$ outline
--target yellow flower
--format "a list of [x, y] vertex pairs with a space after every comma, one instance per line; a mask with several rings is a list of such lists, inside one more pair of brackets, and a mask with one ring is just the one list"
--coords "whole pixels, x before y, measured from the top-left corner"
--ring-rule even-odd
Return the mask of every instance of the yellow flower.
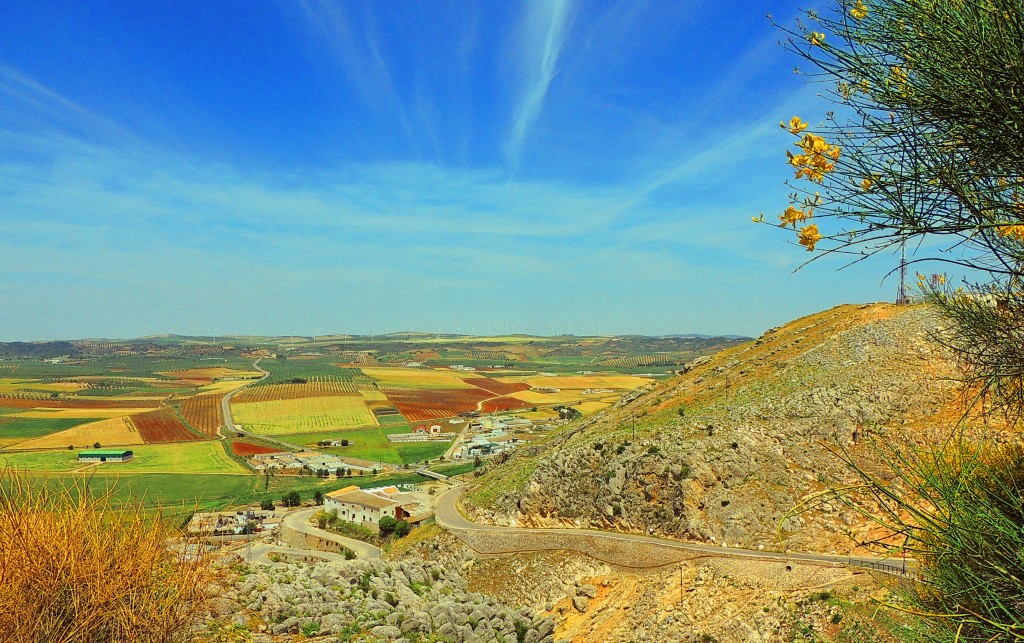
[[806, 247], [807, 251], [813, 251], [816, 244], [819, 241], [823, 238], [819, 233], [817, 226], [814, 223], [799, 230], [798, 235], [798, 242]]
[[756, 223], [759, 222], [764, 222], [764, 214], [762, 213], [757, 217], [751, 217], [752, 221]]
[[780, 126], [784, 129], [788, 129], [791, 134], [797, 135], [808, 127], [808, 124], [802, 121], [798, 116], [794, 116], [790, 121], [788, 126], [780, 121]]
[[795, 228], [797, 223], [805, 220], [812, 216], [812, 210], [805, 211], [791, 206], [789, 206], [783, 214], [779, 216], [781, 227], [786, 227], [787, 225], [791, 225]]
[[868, 9], [862, 0], [857, 0], [853, 6], [850, 10], [850, 13], [852, 17], [858, 20], [862, 19], [868, 15]]
[[1008, 237], [1016, 241], [1024, 243], [1024, 225], [1006, 225], [1002, 226], [997, 226], [997, 232], [1000, 237]]
[[808, 36], [809, 43], [813, 46], [818, 46], [822, 45], [825, 39], [825, 34], [818, 32], [811, 32]]
[[893, 78], [895, 82], [901, 85], [906, 84], [907, 80], [907, 73], [902, 67], [898, 66], [892, 66], [891, 69]]
[[865, 191], [870, 190], [873, 185], [874, 181], [870, 178], [864, 178], [861, 182], [860, 187]]

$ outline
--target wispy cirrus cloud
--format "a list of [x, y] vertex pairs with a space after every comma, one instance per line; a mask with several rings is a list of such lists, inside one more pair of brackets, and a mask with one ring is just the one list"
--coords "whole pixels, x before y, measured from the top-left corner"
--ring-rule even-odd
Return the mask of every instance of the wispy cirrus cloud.
[[514, 113], [512, 127], [505, 145], [506, 156], [514, 164], [518, 163], [524, 142], [531, 127], [541, 113], [549, 88], [557, 70], [557, 66], [575, 10], [574, 0], [534, 0], [527, 8], [521, 45], [521, 54], [527, 66], [524, 76], [526, 80], [519, 103]]
[[8, 128], [22, 130], [43, 128], [95, 139], [124, 142], [137, 140], [129, 131], [116, 122], [85, 108], [27, 75], [12, 67], [0, 62], [0, 115]]
[[390, 110], [398, 119], [400, 124], [411, 143], [415, 144], [417, 137], [405, 105], [396, 88], [392, 73], [384, 54], [379, 32], [371, 17], [359, 24], [354, 24], [353, 18], [343, 5], [331, 0], [300, 0], [299, 4], [308, 23], [314, 32], [332, 52], [348, 80], [371, 108]]

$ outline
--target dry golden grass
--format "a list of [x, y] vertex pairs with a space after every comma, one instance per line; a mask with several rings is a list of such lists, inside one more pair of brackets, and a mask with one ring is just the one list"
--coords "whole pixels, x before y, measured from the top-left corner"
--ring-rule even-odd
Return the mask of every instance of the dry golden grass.
[[17, 448], [24, 449], [62, 448], [71, 445], [78, 447], [88, 446], [98, 442], [103, 446], [128, 445], [144, 444], [144, 440], [126, 417], [117, 417], [81, 425], [62, 431], [41, 437], [18, 443]]
[[78, 478], [61, 487], [47, 486], [40, 480], [6, 469], [0, 472], [0, 615], [0, 641], [71, 643], [169, 642], [186, 640], [190, 626], [208, 610], [208, 588], [220, 576], [206, 553], [184, 554], [186, 542], [169, 522], [145, 512], [140, 503], [112, 504], [114, 489], [94, 496], [86, 479]]

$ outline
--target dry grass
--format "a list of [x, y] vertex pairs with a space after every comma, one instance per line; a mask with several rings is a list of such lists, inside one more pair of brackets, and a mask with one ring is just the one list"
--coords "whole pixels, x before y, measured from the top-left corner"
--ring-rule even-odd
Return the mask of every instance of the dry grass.
[[0, 614], [0, 641], [71, 643], [166, 642], [185, 640], [194, 619], [207, 612], [207, 590], [218, 574], [206, 555], [184, 556], [178, 531], [158, 516], [146, 515], [140, 503], [112, 505], [113, 490], [99, 495], [90, 494], [87, 480], [79, 478], [65, 487], [47, 487], [34, 479], [7, 468], [0, 473]]

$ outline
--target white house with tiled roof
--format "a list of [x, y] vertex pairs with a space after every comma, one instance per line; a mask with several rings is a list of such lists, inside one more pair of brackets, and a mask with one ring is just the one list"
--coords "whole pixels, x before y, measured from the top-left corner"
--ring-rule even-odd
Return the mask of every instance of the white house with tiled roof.
[[405, 518], [408, 514], [403, 510], [400, 503], [386, 497], [356, 489], [348, 491], [342, 490], [324, 495], [324, 508], [328, 511], [336, 511], [339, 519], [351, 522], [378, 524], [382, 517], [389, 516], [397, 520]]

